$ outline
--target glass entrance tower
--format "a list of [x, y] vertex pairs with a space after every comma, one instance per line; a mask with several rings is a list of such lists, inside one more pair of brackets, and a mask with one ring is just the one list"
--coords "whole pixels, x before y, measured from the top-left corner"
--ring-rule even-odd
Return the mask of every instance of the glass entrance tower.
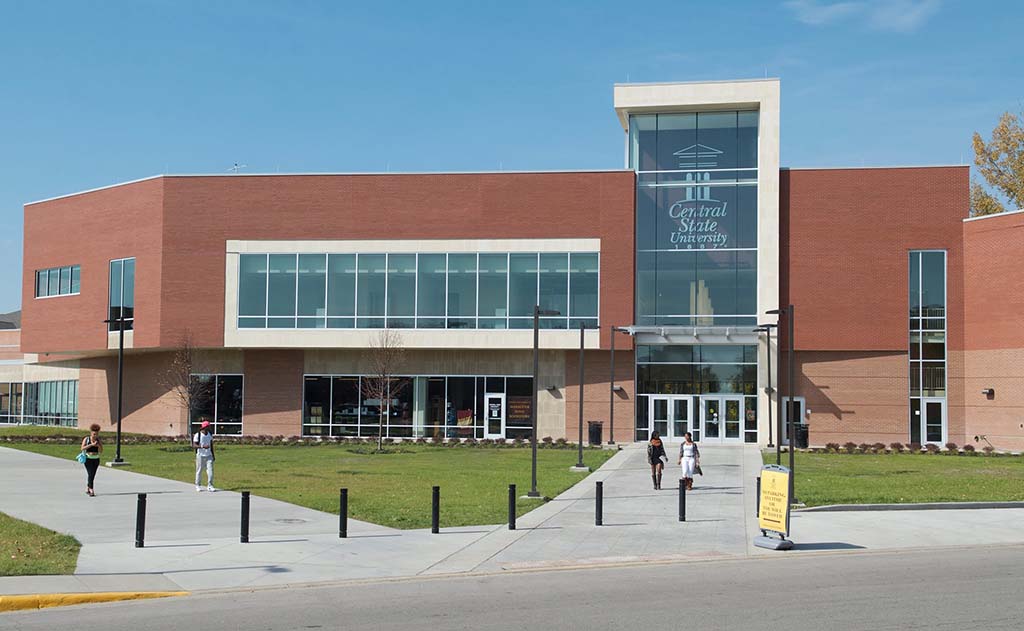
[[766, 311], [778, 307], [778, 81], [616, 85], [616, 108], [627, 132], [627, 164], [637, 174], [634, 326], [628, 327], [636, 345], [636, 440], [647, 440], [652, 430], [675, 441], [688, 431], [700, 442], [749, 443], [766, 442], [768, 428], [758, 421], [769, 402], [758, 383], [766, 382], [765, 341], [752, 331]]

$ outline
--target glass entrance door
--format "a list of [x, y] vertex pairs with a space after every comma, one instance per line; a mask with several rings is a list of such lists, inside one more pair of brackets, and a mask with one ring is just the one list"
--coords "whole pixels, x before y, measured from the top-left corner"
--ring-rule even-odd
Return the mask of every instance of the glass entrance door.
[[485, 411], [486, 415], [485, 432], [485, 438], [497, 439], [505, 439], [505, 394], [485, 394]]
[[681, 441], [685, 433], [690, 431], [691, 419], [691, 398], [684, 396], [651, 396], [649, 415], [651, 425], [650, 430], [658, 432], [661, 437], [667, 441]]
[[710, 397], [701, 397], [701, 421], [703, 428], [701, 435], [705, 442], [719, 441], [724, 442], [740, 442], [742, 438], [742, 418], [743, 398], [738, 396], [712, 396]]
[[946, 435], [945, 400], [941, 398], [923, 398], [921, 401], [921, 435], [925, 437], [925, 443], [931, 443], [942, 445], [946, 443]]

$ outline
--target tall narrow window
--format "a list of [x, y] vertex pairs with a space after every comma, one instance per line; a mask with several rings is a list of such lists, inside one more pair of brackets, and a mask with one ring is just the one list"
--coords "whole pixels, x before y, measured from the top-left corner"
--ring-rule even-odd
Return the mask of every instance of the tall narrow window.
[[946, 253], [942, 251], [911, 251], [909, 265], [909, 349], [910, 391], [909, 434], [911, 442], [943, 444], [947, 439], [946, 372]]
[[134, 258], [117, 259], [110, 262], [109, 284], [109, 331], [118, 331], [118, 321], [124, 321], [124, 330], [132, 330], [134, 326], [134, 296], [135, 262]]

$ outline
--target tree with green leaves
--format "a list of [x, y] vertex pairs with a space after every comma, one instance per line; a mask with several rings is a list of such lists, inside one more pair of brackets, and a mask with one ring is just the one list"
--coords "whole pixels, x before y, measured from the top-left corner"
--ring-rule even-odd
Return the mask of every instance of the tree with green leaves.
[[1000, 117], [999, 122], [993, 130], [990, 141], [986, 143], [979, 133], [973, 134], [973, 146], [977, 170], [987, 183], [987, 188], [974, 179], [971, 185], [971, 215], [978, 216], [999, 213], [1008, 210], [999, 197], [1005, 198], [1010, 204], [1010, 210], [1024, 208], [1024, 112], [1017, 115], [1007, 112]]

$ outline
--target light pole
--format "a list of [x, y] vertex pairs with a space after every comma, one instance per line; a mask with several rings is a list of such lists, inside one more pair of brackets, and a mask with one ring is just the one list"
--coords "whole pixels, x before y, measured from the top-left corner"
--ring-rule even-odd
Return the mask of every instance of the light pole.
[[118, 359], [117, 402], [116, 450], [114, 459], [111, 464], [114, 466], [124, 465], [124, 462], [121, 456], [121, 437], [123, 402], [123, 368], [124, 346], [124, 327], [125, 321], [121, 309], [119, 308], [117, 317], [104, 320], [105, 324], [117, 323], [119, 334]]
[[541, 497], [537, 489], [537, 451], [538, 399], [539, 345], [539, 317], [544, 316], [558, 316], [560, 312], [552, 310], [541, 310], [540, 305], [535, 305], [533, 315], [533, 331], [534, 335], [533, 352], [533, 386], [532, 391], [531, 422], [531, 489], [526, 497], [537, 498]]
[[[787, 392], [788, 403], [787, 412], [787, 422], [789, 449], [789, 466], [790, 470], [789, 483], [789, 491], [791, 503], [798, 503], [795, 494], [795, 425], [793, 400], [795, 389], [794, 383], [795, 379], [794, 350], [794, 305], [789, 304], [787, 308], [782, 308], [766, 311], [767, 314], [787, 315], [787, 341], [788, 345], [787, 360], [788, 367]], [[782, 411], [781, 402], [782, 398], [780, 395], [779, 399], [780, 429], [780, 438], [779, 443], [781, 443], [781, 423]]]
[[[756, 333], [764, 332], [766, 335], [767, 361], [767, 386], [765, 391], [769, 398], [769, 405], [767, 406], [768, 416], [769, 440], [767, 445], [769, 448], [773, 447], [773, 426], [771, 396], [774, 391], [772, 387], [771, 374], [771, 330], [778, 326], [773, 323], [769, 323], [760, 325], [752, 331]], [[780, 455], [777, 455], [777, 459], [780, 459]]]

